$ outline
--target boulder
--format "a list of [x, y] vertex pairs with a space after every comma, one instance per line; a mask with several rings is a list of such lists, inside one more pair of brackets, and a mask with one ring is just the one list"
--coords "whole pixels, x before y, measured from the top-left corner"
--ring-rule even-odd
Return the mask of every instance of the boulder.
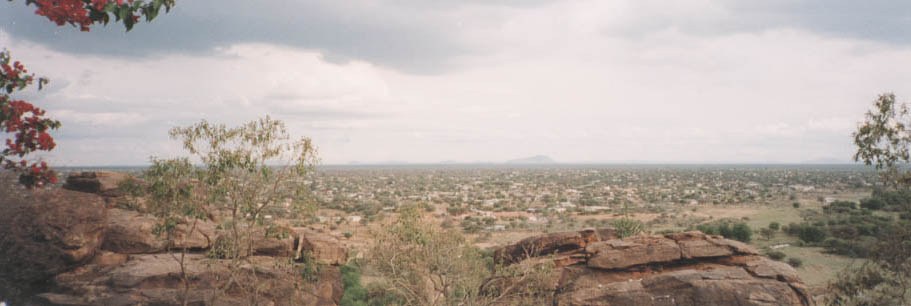
[[[169, 246], [163, 234], [156, 236], [156, 229], [161, 221], [152, 216], [144, 215], [134, 211], [112, 208], [108, 214], [106, 238], [101, 248], [107, 251], [125, 254], [138, 254], [159, 253], [165, 251]], [[209, 248], [214, 242], [216, 224], [206, 220], [197, 220], [195, 227], [189, 237], [185, 237], [192, 227], [189, 222], [180, 224], [175, 228], [170, 246], [173, 249], [195, 249], [199, 250]]]
[[104, 201], [97, 195], [58, 189], [42, 190], [20, 194], [8, 194], [0, 198], [4, 210], [0, 214], [0, 253], [0, 296], [16, 296], [22, 293], [38, 290], [44, 285], [43, 281], [55, 275], [91, 261], [101, 245], [106, 231], [106, 212]]
[[295, 257], [299, 259], [304, 258], [308, 255], [321, 263], [331, 265], [344, 265], [347, 261], [347, 249], [342, 245], [338, 239], [332, 236], [299, 228], [294, 230], [298, 238], [295, 247]]
[[120, 183], [124, 181], [132, 178], [132, 176], [123, 173], [107, 171], [89, 171], [85, 172], [75, 172], [70, 174], [67, 178], [63, 188], [70, 190], [82, 192], [99, 194], [105, 196], [116, 196], [120, 195], [118, 189]]
[[269, 237], [271, 238], [256, 239], [253, 241], [254, 255], [278, 257], [293, 257], [295, 254], [295, 247], [294, 247], [296, 240], [294, 237], [280, 238]]
[[588, 229], [580, 231], [551, 233], [539, 236], [529, 237], [513, 244], [508, 245], [497, 250], [494, 257], [499, 263], [513, 263], [521, 260], [525, 258], [539, 256], [545, 254], [550, 254], [570, 252], [577, 252], [584, 249], [589, 244], [599, 241], [618, 238], [616, 233], [613, 229], [605, 228], [603, 229]]

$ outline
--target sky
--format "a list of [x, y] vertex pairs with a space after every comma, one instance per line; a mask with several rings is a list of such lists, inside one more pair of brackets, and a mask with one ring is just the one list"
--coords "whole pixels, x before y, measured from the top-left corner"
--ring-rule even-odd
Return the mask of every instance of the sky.
[[179, 0], [174, 10], [127, 32], [117, 23], [85, 33], [69, 26], [60, 27], [37, 15], [21, 1], [0, 1], [0, 43], [33, 72], [51, 79], [50, 86], [43, 91], [30, 90], [16, 95], [46, 109], [64, 125], [54, 133], [59, 147], [43, 158], [59, 166], [145, 165], [151, 157], [185, 156], [179, 144], [167, 136], [168, 129], [205, 120], [235, 125], [268, 115], [287, 123], [293, 135], [313, 138], [323, 164], [410, 162], [415, 163], [501, 161], [543, 154], [563, 163], [849, 163], [854, 151], [851, 134], [879, 94], [892, 91], [903, 103], [911, 100], [911, 1], [783, 0], [752, 1], [718, 0], [668, 1], [646, 0], [478, 0], [456, 1], [398, 0], [303, 1]]

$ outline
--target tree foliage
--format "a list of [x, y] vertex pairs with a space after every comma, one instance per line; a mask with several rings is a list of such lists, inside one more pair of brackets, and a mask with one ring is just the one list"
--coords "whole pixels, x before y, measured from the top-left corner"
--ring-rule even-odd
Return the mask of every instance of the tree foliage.
[[[211, 254], [231, 261], [232, 277], [245, 280], [256, 279], [256, 273], [241, 274], [243, 265], [255, 265], [247, 258], [252, 255], [255, 239], [275, 232], [265, 218], [265, 214], [284, 214], [293, 217], [306, 215], [314, 209], [309, 200], [309, 187], [303, 184], [317, 162], [316, 149], [309, 138], [292, 139], [282, 122], [268, 117], [234, 127], [202, 121], [192, 126], [175, 128], [170, 131], [171, 137], [180, 141], [193, 158], [201, 163], [200, 167], [192, 166], [188, 157], [169, 159], [153, 159], [153, 165], [145, 174], [153, 201], [152, 212], [162, 220], [160, 227], [168, 234], [181, 223], [190, 227], [185, 236], [189, 235], [195, 227], [196, 221], [217, 214], [223, 222], [220, 226], [226, 230], [226, 236], [216, 241]], [[262, 284], [255, 282], [230, 280], [229, 282], [254, 302]], [[315, 276], [312, 260], [304, 260], [303, 264], [296, 267], [311, 271], [301, 274], [307, 277]]]
[[108, 24], [113, 16], [115, 22], [122, 22], [128, 31], [139, 22], [140, 16], [144, 16], [146, 21], [150, 21], [157, 17], [163, 7], [167, 13], [176, 4], [176, 0], [152, 0], [148, 1], [122, 0], [25, 0], [26, 5], [36, 5], [35, 14], [46, 17], [52, 22], [60, 26], [68, 24], [78, 27], [82, 31], [90, 31], [92, 25], [97, 23]]
[[[28, 188], [44, 186], [49, 183], [56, 183], [57, 179], [55, 172], [43, 161], [28, 161], [25, 156], [38, 151], [49, 151], [54, 149], [56, 144], [49, 132], [62, 126], [59, 121], [45, 117], [45, 111], [24, 100], [17, 100], [10, 96], [15, 91], [22, 91], [36, 80], [34, 74], [29, 74], [24, 65], [18, 61], [12, 61], [9, 52], [5, 50], [0, 53], [0, 119], [0, 132], [12, 134], [6, 141], [5, 147], [0, 153], [0, 164], [5, 168], [19, 173], [19, 182]], [[131, 0], [126, 1], [120, 0], [25, 0], [26, 5], [36, 5], [35, 14], [45, 17], [60, 26], [67, 24], [79, 27], [81, 31], [90, 31], [91, 26], [96, 23], [108, 24], [113, 16], [115, 22], [122, 22], [128, 32], [134, 25], [139, 22], [139, 17], [144, 16], [146, 21], [152, 21], [164, 7], [167, 12], [176, 4], [176, 0], [151, 0], [147, 2]], [[49, 81], [45, 78], [37, 78], [40, 91]]]
[[865, 120], [853, 134], [854, 142], [857, 148], [854, 159], [875, 167], [883, 177], [883, 183], [894, 186], [911, 186], [911, 173], [901, 167], [911, 162], [911, 136], [909, 110], [906, 104], [896, 104], [895, 94], [887, 93], [879, 96], [874, 102], [873, 109], [867, 112]]
[[[845, 270], [829, 286], [830, 294], [825, 302], [830, 305], [911, 305], [911, 223], [906, 220], [898, 220], [888, 226], [877, 226], [868, 230], [876, 237], [865, 246], [865, 253], [869, 260], [859, 267]], [[853, 159], [874, 167], [880, 172], [883, 184], [889, 191], [879, 190], [873, 195], [880, 200], [861, 202], [861, 208], [876, 209], [887, 207], [902, 211], [902, 215], [911, 213], [908, 202], [903, 200], [911, 187], [911, 174], [908, 170], [907, 166], [911, 160], [911, 133], [909, 129], [910, 119], [907, 105], [897, 103], [894, 94], [888, 93], [879, 96], [874, 102], [873, 109], [867, 112], [865, 120], [854, 133], [854, 143], [858, 147]]]
[[399, 216], [394, 223], [375, 233], [368, 263], [385, 281], [378, 290], [398, 298], [396, 304], [407, 305], [479, 305], [532, 304], [542, 296], [545, 280], [553, 268], [552, 264], [528, 265], [517, 264], [506, 266], [493, 264], [492, 258], [473, 246], [456, 229], [443, 229], [429, 221], [423, 219], [421, 209], [411, 204], [400, 209]]
[[[0, 163], [6, 169], [10, 169], [19, 173], [19, 182], [28, 187], [40, 187], [48, 183], [56, 183], [56, 175], [44, 161], [30, 161], [26, 159], [27, 155], [40, 151], [49, 151], [55, 148], [56, 144], [48, 132], [60, 127], [60, 122], [44, 117], [45, 111], [23, 100], [15, 100], [11, 96], [14, 92], [23, 90], [35, 81], [35, 75], [29, 74], [23, 64], [18, 61], [12, 61], [10, 53], [4, 50], [0, 54], [0, 131], [11, 134], [11, 138], [6, 139], [5, 147], [0, 153]], [[48, 82], [43, 78], [38, 78], [39, 90]]]

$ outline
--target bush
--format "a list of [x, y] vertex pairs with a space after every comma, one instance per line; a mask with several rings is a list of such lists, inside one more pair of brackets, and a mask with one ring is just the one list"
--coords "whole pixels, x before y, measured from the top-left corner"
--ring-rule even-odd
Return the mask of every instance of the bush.
[[768, 227], [770, 229], [774, 231], [776, 231], [780, 229], [780, 224], [777, 222], [771, 222]]
[[638, 234], [645, 229], [645, 224], [637, 220], [626, 218], [622, 218], [614, 221], [612, 225], [616, 230], [619, 237], [622, 238], [633, 236]]
[[800, 206], [801, 206], [799, 202], [795, 202], [792, 204], [793, 208], [800, 208]]
[[767, 255], [768, 257], [774, 260], [779, 261], [785, 258], [786, 256], [786, 254], [782, 252], [778, 251], [771, 251], [767, 253]]
[[696, 227], [696, 229], [706, 234], [713, 235], [718, 235], [717, 227], [707, 224], [701, 224]]
[[739, 241], [744, 242], [750, 242], [752, 235], [752, 231], [750, 227], [745, 223], [739, 223], [734, 225], [731, 231], [732, 238]]
[[800, 258], [792, 257], [787, 260], [788, 264], [796, 268], [800, 267], [802, 265], [802, 261]]
[[810, 243], [816, 243], [824, 241], [827, 235], [826, 231], [822, 228], [818, 226], [812, 225], [802, 225], [799, 230], [798, 236], [801, 240]]
[[860, 205], [861, 208], [873, 210], [878, 210], [883, 208], [886, 204], [884, 201], [879, 198], [868, 198], [861, 200]]
[[750, 227], [744, 223], [737, 223], [732, 227], [730, 222], [720, 221], [713, 224], [703, 224], [696, 226], [696, 229], [706, 234], [713, 235], [720, 235], [727, 239], [732, 239], [744, 242], [748, 242], [751, 241], [752, 231]]
[[341, 306], [366, 306], [368, 299], [368, 292], [361, 284], [361, 273], [359, 268], [350, 264], [341, 266], [341, 278], [344, 290], [344, 294], [339, 304]]

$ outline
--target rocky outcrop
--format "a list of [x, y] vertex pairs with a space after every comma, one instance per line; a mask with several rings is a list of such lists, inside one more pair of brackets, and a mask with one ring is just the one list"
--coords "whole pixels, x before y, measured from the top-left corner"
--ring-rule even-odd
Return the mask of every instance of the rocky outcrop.
[[177, 225], [172, 234], [171, 239], [166, 239], [156, 232], [156, 227], [160, 221], [154, 217], [127, 210], [113, 208], [108, 210], [106, 238], [101, 248], [107, 251], [125, 254], [143, 254], [164, 252], [168, 249], [191, 249], [200, 250], [209, 248], [214, 242], [216, 225], [209, 220], [199, 220], [194, 224], [183, 223]]
[[29, 293], [43, 288], [45, 280], [54, 275], [88, 262], [94, 257], [103, 241], [106, 227], [106, 213], [104, 202], [94, 195], [58, 189], [49, 191], [37, 191], [17, 196], [4, 194], [0, 216], [0, 285], [0, 297]]
[[[166, 254], [132, 255], [126, 263], [115, 265], [90, 264], [56, 276], [53, 280], [56, 286], [54, 292], [37, 294], [32, 300], [41, 304], [64, 305], [180, 305], [185, 295], [189, 305], [336, 305], [343, 294], [337, 266], [328, 266], [316, 272], [318, 281], [303, 280], [298, 273], [277, 257], [253, 256], [244, 261], [239, 273], [232, 273], [228, 267], [230, 260], [212, 259], [200, 254], [189, 254], [184, 258], [186, 275], [190, 283], [190, 289], [184, 296], [184, 286], [179, 263], [179, 255]], [[258, 292], [255, 301], [250, 299], [254, 291]]]
[[[270, 237], [262, 232], [252, 240], [253, 253], [238, 259], [219, 258], [213, 254], [218, 236], [226, 236], [211, 220], [196, 220], [195, 227], [188, 222], [176, 224], [170, 240], [157, 234], [157, 218], [134, 211], [115, 208], [105, 204], [105, 200], [118, 196], [111, 191], [113, 176], [80, 174], [66, 184], [71, 188], [91, 192], [80, 192], [64, 189], [30, 192], [1, 198], [0, 229], [0, 299], [20, 305], [180, 305], [185, 297], [190, 305], [337, 305], [343, 294], [339, 266], [346, 262], [346, 251], [336, 239], [330, 236], [302, 230], [289, 231], [283, 238]], [[299, 254], [305, 251], [311, 255], [305, 263]]]
[[310, 256], [318, 262], [330, 265], [340, 265], [347, 262], [347, 251], [338, 240], [338, 239], [328, 235], [318, 233], [304, 229], [299, 228], [294, 231], [298, 239], [295, 245], [296, 249], [295, 256], [299, 258]]
[[612, 229], [606, 228], [597, 230], [591, 229], [574, 232], [565, 232], [551, 233], [540, 236], [530, 237], [499, 249], [495, 253], [495, 258], [500, 263], [512, 263], [525, 258], [538, 256], [546, 254], [551, 254], [569, 252], [576, 252], [592, 243], [599, 241], [617, 238], [617, 233]]
[[104, 171], [89, 171], [85, 172], [75, 172], [70, 174], [62, 188], [70, 190], [88, 193], [92, 193], [107, 196], [115, 196], [119, 195], [118, 188], [122, 181], [134, 179], [130, 175], [118, 172]]
[[[620, 239], [610, 235], [592, 235], [604, 231], [586, 230], [581, 232], [555, 233], [526, 239], [498, 250], [496, 254], [503, 262], [521, 264], [536, 264], [553, 261], [555, 268], [553, 305], [815, 305], [793, 268], [783, 263], [770, 260], [758, 254], [756, 250], [746, 244], [698, 232], [675, 233], [666, 235], [638, 236]], [[529, 246], [547, 246], [538, 248], [551, 251], [515, 257], [519, 249], [529, 249]], [[556, 237], [567, 238], [563, 244]]]

